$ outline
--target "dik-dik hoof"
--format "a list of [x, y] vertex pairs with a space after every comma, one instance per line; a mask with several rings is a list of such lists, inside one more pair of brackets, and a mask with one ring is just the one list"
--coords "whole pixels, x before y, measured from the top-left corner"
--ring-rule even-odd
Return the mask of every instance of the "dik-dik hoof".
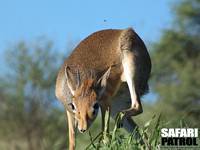
[[132, 107], [123, 111], [124, 114], [126, 114], [124, 115], [128, 117], [135, 116], [142, 113], [143, 111], [143, 109], [141, 108], [136, 108]]

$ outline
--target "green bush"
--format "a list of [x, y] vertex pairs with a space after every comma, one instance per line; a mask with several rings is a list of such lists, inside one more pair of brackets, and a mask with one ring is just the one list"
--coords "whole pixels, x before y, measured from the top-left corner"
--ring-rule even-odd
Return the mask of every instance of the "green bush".
[[[133, 133], [125, 134], [124, 134], [122, 129], [118, 128], [118, 124], [122, 118], [124, 114], [120, 113], [117, 118], [114, 127], [110, 133], [105, 132], [107, 127], [106, 123], [104, 131], [99, 133], [96, 137], [92, 137], [91, 133], [89, 131], [90, 139], [90, 144], [85, 148], [89, 150], [95, 149], [108, 150], [124, 150], [124, 149], [129, 150], [136, 149], [134, 150], [151, 149], [157, 149], [159, 145], [160, 141], [160, 135], [161, 123], [160, 125], [161, 118], [159, 114], [159, 116], [155, 116], [155, 114], [143, 127], [136, 129]], [[134, 136], [138, 131], [141, 136], [135, 140]], [[107, 122], [107, 117], [105, 117], [105, 122]]]

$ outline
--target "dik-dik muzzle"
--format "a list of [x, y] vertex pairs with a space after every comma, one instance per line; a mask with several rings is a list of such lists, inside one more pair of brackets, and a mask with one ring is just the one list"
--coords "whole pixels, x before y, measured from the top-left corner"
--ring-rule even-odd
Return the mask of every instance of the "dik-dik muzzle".
[[111, 68], [108, 69], [102, 76], [97, 79], [94, 72], [90, 71], [85, 71], [82, 73], [80, 73], [80, 70], [76, 70], [74, 74], [70, 68], [71, 67], [66, 67], [65, 74], [67, 80], [67, 84], [73, 96], [72, 98], [72, 102], [68, 104], [70, 111], [74, 113], [75, 118], [78, 124], [78, 128], [81, 133], [85, 132], [90, 126], [97, 116], [99, 108], [99, 101], [98, 101], [105, 91], [107, 80], [109, 76]]

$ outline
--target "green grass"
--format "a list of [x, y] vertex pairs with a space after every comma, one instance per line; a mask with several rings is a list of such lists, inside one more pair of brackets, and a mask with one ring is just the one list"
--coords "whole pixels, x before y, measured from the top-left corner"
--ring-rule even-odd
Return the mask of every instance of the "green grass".
[[[105, 128], [103, 132], [101, 132], [94, 137], [93, 138], [91, 134], [89, 131], [90, 140], [90, 144], [84, 149], [91, 150], [95, 149], [106, 150], [125, 150], [123, 149], [129, 150], [133, 150], [131, 149], [137, 150], [154, 149], [158, 149], [159, 144], [160, 140], [160, 129], [161, 127], [160, 122], [161, 118], [159, 114], [159, 116], [153, 116], [144, 126], [137, 129], [132, 133], [126, 133], [122, 131], [124, 130], [120, 128], [119, 129], [117, 124], [119, 123], [123, 116], [122, 112], [118, 116], [112, 129], [109, 133], [106, 132], [107, 128], [108, 119], [108, 115], [106, 115], [105, 120]], [[140, 138], [134, 138], [134, 135], [139, 132], [141, 134]]]

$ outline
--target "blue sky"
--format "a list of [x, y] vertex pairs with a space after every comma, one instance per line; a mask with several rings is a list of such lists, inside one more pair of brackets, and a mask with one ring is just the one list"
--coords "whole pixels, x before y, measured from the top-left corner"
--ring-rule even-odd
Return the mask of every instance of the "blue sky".
[[170, 26], [171, 20], [170, 6], [171, 0], [123, 0], [98, 0], [56, 0], [8, 0], [4, 1], [0, 0], [0, 49], [7, 47], [11, 43], [21, 40], [32, 40], [39, 36], [44, 35], [55, 41], [56, 45], [62, 48], [66, 47], [68, 41], [74, 41], [82, 39], [94, 31], [106, 28], [125, 28], [130, 26], [133, 27], [146, 42], [155, 41], [159, 37], [161, 29], [165, 28]]
[[13, 44], [21, 40], [25, 40], [30, 41], [44, 35], [55, 42], [55, 46], [59, 49], [66, 50], [69, 42], [75, 42], [80, 40], [95, 31], [107, 28], [122, 28], [133, 27], [146, 43], [148, 44], [159, 39], [160, 33], [161, 30], [170, 26], [172, 21], [171, 11], [170, 7], [172, 3], [172, 0], [123, 0], [56, 0], [8, 0], [4, 1], [0, 0], [0, 53], [1, 55], [0, 59], [2, 59], [3, 50], [11, 44]]

